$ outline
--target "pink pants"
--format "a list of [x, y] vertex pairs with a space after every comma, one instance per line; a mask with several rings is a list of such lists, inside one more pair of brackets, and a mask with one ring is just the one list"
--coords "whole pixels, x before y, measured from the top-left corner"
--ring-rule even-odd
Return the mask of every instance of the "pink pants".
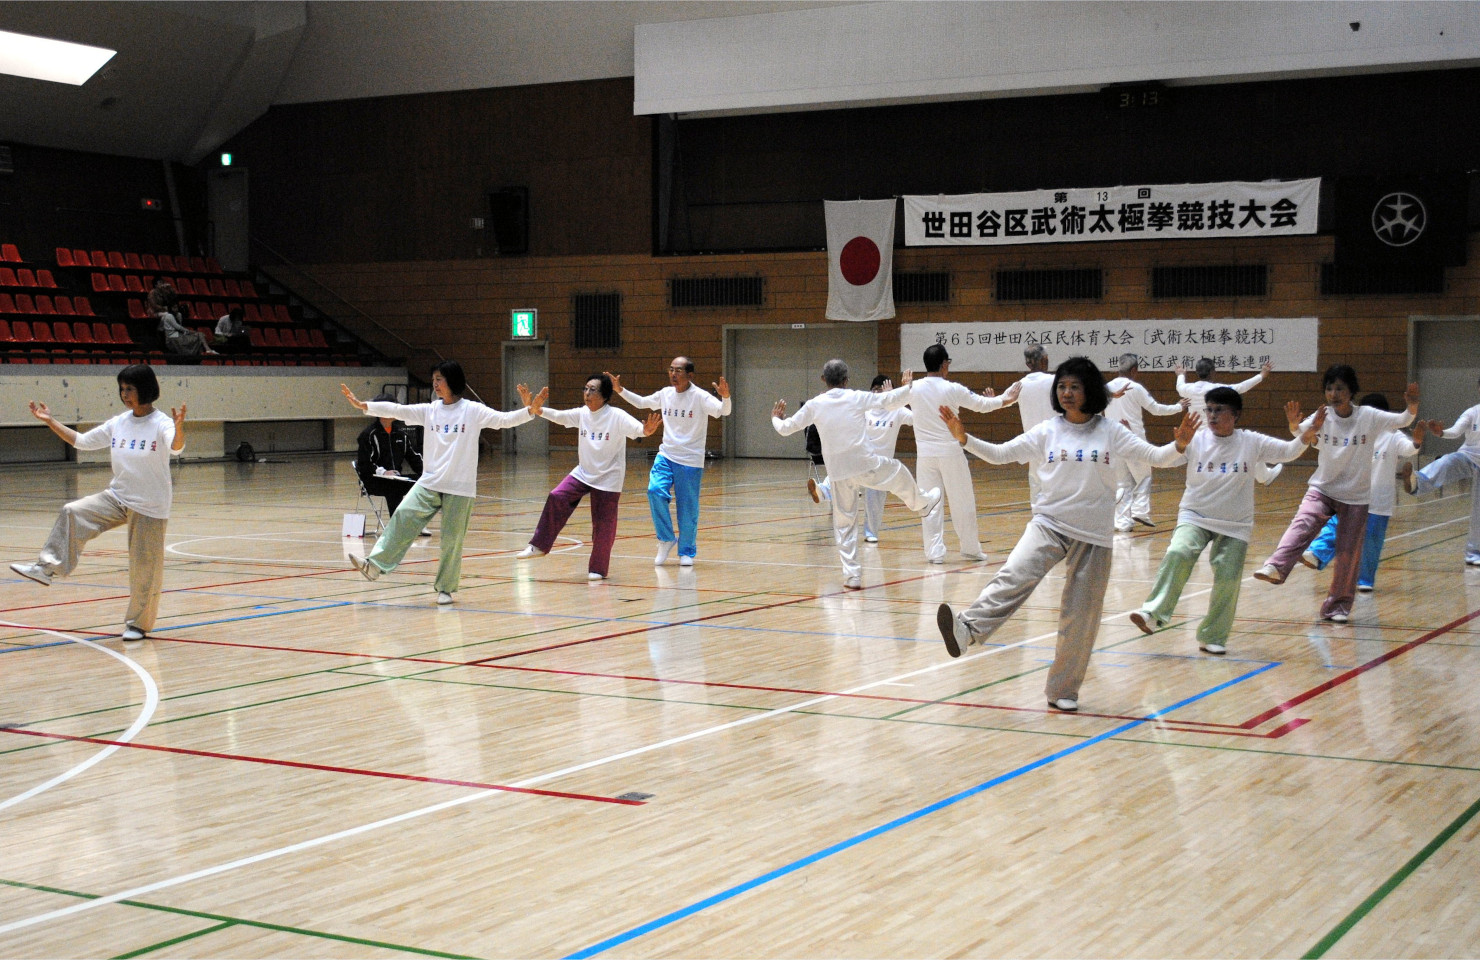
[[568, 474], [549, 495], [530, 545], [547, 554], [572, 513], [583, 497], [590, 493], [592, 520], [592, 550], [588, 566], [589, 572], [607, 576], [612, 548], [615, 540], [620, 492], [606, 491], [594, 488]]
[[1266, 562], [1278, 569], [1283, 576], [1288, 576], [1302, 554], [1312, 543], [1328, 519], [1334, 514], [1339, 518], [1332, 569], [1332, 579], [1327, 598], [1322, 605], [1319, 615], [1324, 618], [1337, 614], [1349, 615], [1353, 604], [1367, 522], [1368, 504], [1347, 504], [1333, 499], [1314, 488], [1309, 488], [1275, 552]]

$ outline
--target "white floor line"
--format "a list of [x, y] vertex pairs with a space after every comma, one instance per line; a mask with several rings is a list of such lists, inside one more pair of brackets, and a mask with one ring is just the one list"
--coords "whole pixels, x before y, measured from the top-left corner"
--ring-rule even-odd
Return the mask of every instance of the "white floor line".
[[122, 743], [130, 742], [149, 722], [156, 710], [159, 702], [158, 688], [150, 674], [133, 659], [91, 641], [50, 630], [29, 625], [0, 621], [0, 626], [23, 628], [81, 644], [106, 654], [124, 663], [139, 677], [145, 688], [145, 700], [140, 713], [132, 725], [122, 734], [114, 738], [119, 744], [107, 746], [84, 761], [55, 777], [5, 801], [0, 803], [0, 811], [21, 803], [79, 775], [120, 749]]

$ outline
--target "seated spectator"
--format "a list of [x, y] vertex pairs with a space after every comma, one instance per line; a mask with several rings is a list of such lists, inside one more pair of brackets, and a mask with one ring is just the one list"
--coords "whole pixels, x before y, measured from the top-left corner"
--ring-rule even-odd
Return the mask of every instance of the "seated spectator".
[[184, 326], [176, 313], [178, 298], [170, 284], [160, 281], [149, 293], [146, 303], [147, 312], [158, 319], [161, 332], [164, 338], [166, 352], [186, 356], [198, 356], [202, 354], [215, 354], [201, 334]]
[[[393, 513], [423, 470], [422, 461], [411, 442], [410, 434], [402, 423], [392, 418], [384, 417], [369, 425], [359, 436], [356, 470], [367, 493], [385, 498], [389, 511]], [[397, 397], [383, 392], [372, 398], [372, 402], [397, 402]], [[414, 472], [402, 473], [403, 461]]]
[[250, 341], [247, 327], [244, 321], [244, 308], [238, 305], [232, 307], [227, 315], [221, 316], [215, 329], [213, 347], [222, 353], [244, 353], [250, 351]]

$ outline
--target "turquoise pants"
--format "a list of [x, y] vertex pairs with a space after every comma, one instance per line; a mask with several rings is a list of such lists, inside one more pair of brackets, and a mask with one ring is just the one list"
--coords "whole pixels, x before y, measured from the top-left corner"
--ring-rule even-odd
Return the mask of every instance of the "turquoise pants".
[[434, 587], [437, 592], [455, 593], [459, 586], [463, 546], [474, 503], [472, 498], [430, 491], [417, 482], [395, 511], [366, 560], [383, 573], [389, 573], [397, 567], [428, 522], [440, 511], [442, 515], [440, 538], [440, 561]]
[[1216, 534], [1194, 525], [1185, 523], [1177, 525], [1159, 570], [1150, 595], [1140, 610], [1159, 627], [1169, 622], [1199, 556], [1211, 545], [1209, 560], [1214, 576], [1208, 611], [1196, 633], [1199, 643], [1211, 642], [1225, 645], [1234, 620], [1248, 544], [1235, 538]]

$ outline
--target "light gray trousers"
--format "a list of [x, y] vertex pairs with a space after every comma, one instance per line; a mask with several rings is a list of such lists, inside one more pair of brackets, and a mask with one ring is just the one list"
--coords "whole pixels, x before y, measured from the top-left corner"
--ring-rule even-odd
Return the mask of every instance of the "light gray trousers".
[[1066, 567], [1055, 656], [1047, 678], [1046, 691], [1048, 699], [1078, 699], [1078, 690], [1085, 676], [1099, 628], [1111, 565], [1112, 549], [1070, 538], [1035, 521], [1028, 524], [1023, 535], [1003, 565], [970, 607], [958, 614], [959, 620], [972, 631], [974, 642], [982, 642], [1000, 628], [1029, 597], [1051, 569], [1064, 560]]
[[67, 576], [73, 572], [87, 543], [106, 531], [127, 524], [130, 598], [124, 623], [146, 633], [153, 628], [157, 616], [164, 575], [164, 551], [167, 520], [145, 516], [127, 508], [111, 492], [106, 491], [71, 502], [64, 506], [39, 554], [39, 565], [54, 575]]
[[[898, 497], [908, 509], [917, 512], [925, 506], [924, 492], [920, 490], [908, 468], [898, 460], [890, 459], [874, 470], [845, 479], [829, 478], [832, 489], [832, 509], [835, 541], [839, 551], [845, 580], [861, 576], [861, 562], [859, 553], [860, 503], [858, 493], [860, 489], [885, 491]], [[931, 515], [939, 519], [942, 512], [939, 508]]]

